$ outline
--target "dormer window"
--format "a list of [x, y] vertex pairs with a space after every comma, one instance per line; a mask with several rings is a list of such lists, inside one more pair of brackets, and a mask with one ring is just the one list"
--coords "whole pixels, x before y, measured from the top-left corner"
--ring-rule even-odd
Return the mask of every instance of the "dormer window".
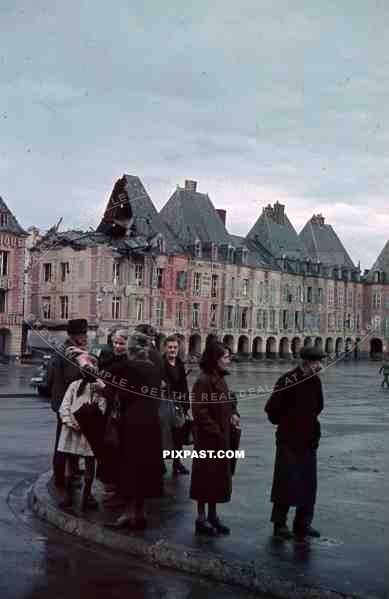
[[379, 283], [380, 281], [380, 273], [379, 271], [375, 271], [374, 274], [374, 281], [375, 283]]
[[197, 240], [195, 241], [194, 250], [194, 254], [196, 258], [201, 258], [202, 254], [201, 240]]
[[233, 246], [229, 246], [228, 249], [228, 262], [233, 263], [234, 261], [234, 250]]
[[159, 254], [160, 253], [165, 253], [165, 240], [162, 238], [164, 237], [159, 237], [157, 241], [157, 246]]
[[218, 259], [218, 248], [216, 244], [212, 244], [211, 253], [212, 251], [212, 261], [217, 261]]
[[248, 260], [248, 252], [247, 248], [243, 248], [242, 253], [242, 264], [246, 265]]
[[2, 227], [7, 226], [8, 222], [8, 214], [6, 213], [1, 213], [0, 216], [0, 226]]

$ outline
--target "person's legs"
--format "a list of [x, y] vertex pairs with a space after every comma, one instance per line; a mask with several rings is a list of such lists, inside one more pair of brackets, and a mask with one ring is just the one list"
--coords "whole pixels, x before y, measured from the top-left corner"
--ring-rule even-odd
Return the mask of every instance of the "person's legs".
[[195, 529], [197, 534], [209, 536], [215, 536], [217, 533], [216, 529], [212, 526], [210, 522], [207, 521], [206, 516], [206, 502], [198, 501], [197, 504], [197, 518], [195, 524]]
[[58, 414], [56, 414], [57, 418], [56, 434], [55, 441], [54, 451], [52, 464], [54, 477], [55, 486], [62, 487], [66, 486], [65, 485], [66, 455], [66, 454], [57, 451], [62, 426], [62, 422]]
[[217, 514], [216, 503], [208, 503], [208, 521], [219, 534], [226, 534], [224, 535], [230, 534], [230, 528], [225, 525], [221, 522]]
[[77, 456], [72, 455], [59, 452], [56, 452], [63, 457], [65, 467], [64, 486], [65, 490], [64, 497], [60, 503], [60, 507], [64, 509], [68, 509], [72, 508], [74, 491], [72, 483], [72, 478], [77, 458]]
[[311, 526], [314, 515], [314, 504], [308, 505], [303, 505], [296, 507], [296, 512], [293, 527], [294, 532], [297, 534], [305, 535], [313, 537], [320, 537], [320, 533], [315, 529]]
[[84, 511], [88, 509], [96, 509], [98, 506], [96, 499], [92, 496], [91, 491], [95, 475], [95, 457], [85, 457], [85, 463], [84, 486], [82, 497], [82, 504], [81, 509]]
[[389, 388], [389, 376], [387, 373], [384, 377], [384, 382], [385, 382], [387, 387]]
[[287, 525], [287, 518], [290, 506], [286, 504], [273, 503], [273, 507], [271, 517], [271, 522], [273, 522], [274, 531], [274, 535], [286, 539], [294, 537], [292, 533], [289, 529]]

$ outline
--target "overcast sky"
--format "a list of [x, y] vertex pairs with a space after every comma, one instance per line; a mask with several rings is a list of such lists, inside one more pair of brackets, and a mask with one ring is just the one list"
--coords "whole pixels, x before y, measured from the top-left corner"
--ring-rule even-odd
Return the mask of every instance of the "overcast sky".
[[[65, 223], [77, 224], [83, 214], [94, 212], [107, 198], [115, 180], [125, 172], [140, 176], [158, 209], [185, 178], [198, 179], [199, 191], [208, 192], [215, 206], [227, 209], [227, 225], [231, 233], [246, 234], [268, 202], [285, 202], [287, 213], [298, 231], [312, 214], [321, 212], [343, 238], [352, 258], [369, 268], [389, 236], [389, 170], [389, 41], [389, 3], [385, 0], [269, 0], [198, 0], [192, 5], [174, 0], [116, 0], [112, 2], [76, 0], [0, 0], [0, 193], [25, 228], [32, 224], [46, 228], [63, 215]], [[351, 244], [344, 239], [343, 230], [354, 236]]]

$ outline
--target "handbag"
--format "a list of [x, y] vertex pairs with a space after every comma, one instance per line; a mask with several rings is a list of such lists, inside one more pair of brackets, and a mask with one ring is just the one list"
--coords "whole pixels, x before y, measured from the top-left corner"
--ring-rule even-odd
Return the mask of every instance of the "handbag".
[[190, 416], [186, 415], [185, 417], [185, 421], [181, 428], [181, 431], [182, 445], [193, 445], [194, 441], [193, 434], [193, 430], [194, 422], [192, 418]]
[[81, 432], [86, 438], [96, 459], [101, 460], [104, 455], [104, 436], [106, 420], [96, 401], [91, 403], [85, 403], [73, 413], [73, 415], [79, 424]]

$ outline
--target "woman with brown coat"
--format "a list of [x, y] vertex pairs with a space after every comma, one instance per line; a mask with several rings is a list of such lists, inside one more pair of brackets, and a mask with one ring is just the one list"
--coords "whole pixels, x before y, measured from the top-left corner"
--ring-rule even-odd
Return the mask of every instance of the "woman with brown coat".
[[[227, 452], [231, 447], [231, 427], [239, 427], [239, 415], [236, 411], [236, 404], [232, 399], [224, 377], [228, 374], [227, 369], [230, 363], [230, 354], [228, 349], [218, 342], [214, 342], [207, 347], [200, 362], [201, 373], [193, 388], [193, 396], [192, 410], [194, 422], [194, 452], [207, 451], [206, 457], [193, 457], [190, 497], [197, 501], [198, 513], [195, 527], [197, 533], [206, 535], [229, 534], [229, 528], [220, 522], [216, 510], [216, 504], [230, 501], [232, 487], [231, 458], [213, 456], [208, 453], [210, 450]], [[208, 519], [204, 510], [208, 503]]]

